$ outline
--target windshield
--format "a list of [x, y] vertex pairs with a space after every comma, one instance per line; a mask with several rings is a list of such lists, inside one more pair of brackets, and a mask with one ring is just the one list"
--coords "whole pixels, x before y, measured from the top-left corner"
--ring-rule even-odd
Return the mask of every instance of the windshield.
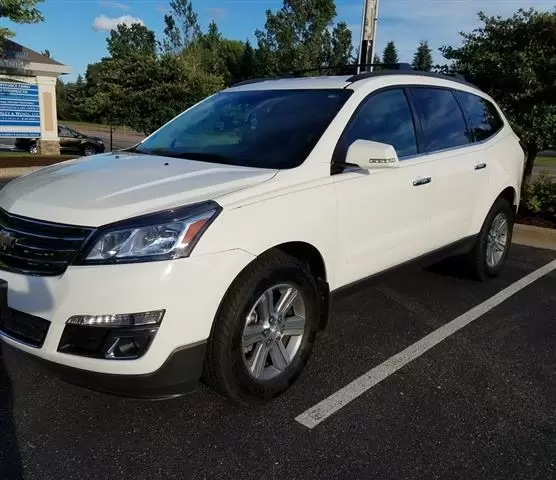
[[218, 163], [264, 168], [283, 169], [292, 168], [301, 164], [311, 151], [324, 131], [352, 92], [348, 90], [314, 90], [291, 90], [222, 92], [210, 97], [179, 116], [148, 138], [134, 150], [140, 153], [164, 155]]

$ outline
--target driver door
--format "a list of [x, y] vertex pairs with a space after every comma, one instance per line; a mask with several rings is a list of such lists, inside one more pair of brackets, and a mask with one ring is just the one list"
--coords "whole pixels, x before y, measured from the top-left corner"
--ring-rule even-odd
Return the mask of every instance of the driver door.
[[347, 168], [334, 176], [338, 206], [338, 250], [337, 287], [347, 285], [422, 255], [430, 250], [432, 234], [429, 230], [434, 199], [431, 186], [434, 174], [433, 163], [426, 157], [418, 156], [417, 137], [412, 113], [404, 89], [400, 87], [380, 91], [367, 97], [358, 108], [343, 134], [335, 153], [335, 161], [344, 161], [349, 145], [358, 139], [371, 140], [392, 145], [395, 149], [400, 160], [399, 167], [365, 170], [357, 168]]

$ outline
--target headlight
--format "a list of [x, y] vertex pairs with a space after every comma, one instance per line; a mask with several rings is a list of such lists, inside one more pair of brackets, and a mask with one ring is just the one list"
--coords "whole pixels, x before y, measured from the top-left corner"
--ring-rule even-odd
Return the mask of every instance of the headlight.
[[219, 212], [221, 207], [212, 202], [197, 206], [187, 207], [158, 214], [150, 215], [102, 228], [95, 238], [83, 259], [83, 263], [118, 263], [139, 261], [175, 259], [189, 256], [195, 245], [206, 229]]

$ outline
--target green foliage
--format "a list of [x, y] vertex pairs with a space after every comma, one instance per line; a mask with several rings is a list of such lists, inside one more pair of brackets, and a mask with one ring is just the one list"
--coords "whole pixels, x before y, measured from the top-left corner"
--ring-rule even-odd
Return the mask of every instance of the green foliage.
[[214, 50], [221, 39], [214, 28], [203, 40], [189, 46], [177, 54], [172, 52], [157, 54], [156, 43], [154, 33], [142, 25], [134, 24], [130, 26], [121, 25], [112, 31], [107, 41], [110, 55], [97, 64], [89, 66], [85, 80], [76, 80], [74, 85], [65, 85], [66, 103], [72, 102], [76, 107], [77, 115], [71, 115], [76, 119], [93, 121], [128, 126], [147, 135], [193, 104], [223, 87], [224, 82], [220, 72], [209, 71], [208, 66], [220, 50]]
[[450, 70], [462, 73], [478, 86], [490, 94], [499, 104], [510, 121], [517, 134], [526, 145], [528, 157], [525, 173], [525, 184], [529, 180], [537, 152], [556, 145], [556, 12], [541, 12], [521, 9], [510, 18], [490, 17], [481, 12], [478, 17], [483, 24], [470, 33], [462, 33], [463, 45], [459, 49], [447, 46], [441, 48], [444, 57], [452, 61]]
[[523, 192], [522, 203], [525, 210], [530, 213], [542, 216], [542, 217], [556, 221], [556, 183], [551, 175], [546, 172], [542, 172], [540, 176], [535, 180], [526, 185]]
[[190, 0], [171, 0], [169, 5], [171, 13], [164, 16], [165, 29], [164, 27], [164, 37], [161, 46], [164, 52], [177, 54], [198, 40], [201, 35], [201, 30], [199, 26], [197, 13], [193, 10], [193, 6]]
[[393, 41], [389, 41], [384, 49], [383, 53], [382, 62], [386, 64], [395, 64], [399, 62], [398, 53], [397, 49], [394, 42]]
[[329, 60], [330, 65], [338, 66], [339, 65], [346, 65], [350, 62], [353, 49], [352, 42], [352, 34], [346, 22], [340, 22], [335, 25], [332, 33], [331, 44], [331, 57]]
[[433, 64], [432, 55], [432, 51], [427, 41], [422, 41], [415, 52], [412, 64], [412, 67], [416, 70], [428, 72], [432, 70]]
[[129, 26], [125, 24], [118, 24], [115, 29], [111, 30], [107, 41], [109, 54], [114, 58], [123, 58], [129, 56], [134, 56], [138, 59], [144, 56], [152, 57], [156, 55], [156, 41], [154, 33], [139, 23], [134, 23]]
[[[5, 18], [15, 23], [25, 24], [42, 22], [44, 19], [37, 7], [43, 0], [0, 0], [0, 18]], [[0, 27], [0, 38], [3, 38], [12, 36], [15, 34], [9, 29], [4, 27]]]
[[[284, 0], [282, 8], [275, 13], [269, 10], [266, 13], [265, 30], [257, 30], [255, 34], [258, 41], [258, 51], [256, 56], [261, 74], [267, 75], [306, 70], [336, 64], [346, 64], [352, 51], [351, 32], [345, 23], [334, 24], [336, 9], [334, 0]], [[332, 33], [328, 30], [332, 28]]]

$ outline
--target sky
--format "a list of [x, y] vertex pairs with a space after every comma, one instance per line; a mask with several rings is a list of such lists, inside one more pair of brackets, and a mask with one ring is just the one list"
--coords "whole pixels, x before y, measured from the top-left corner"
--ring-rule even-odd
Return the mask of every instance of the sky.
[[[44, 23], [31, 25], [18, 25], [7, 22], [7, 26], [16, 32], [14, 40], [36, 51], [49, 50], [54, 59], [70, 66], [73, 72], [65, 78], [71, 80], [86, 71], [86, 67], [106, 55], [106, 35], [118, 23], [140, 22], [160, 35], [163, 29], [163, 17], [168, 8], [169, 0], [46, 0], [39, 6], [46, 19]], [[478, 25], [477, 12], [482, 10], [491, 15], [511, 16], [516, 9], [533, 7], [539, 10], [552, 11], [556, 6], [556, 0], [379, 0], [379, 8], [377, 34], [377, 49], [379, 54], [389, 40], [393, 40], [398, 48], [400, 61], [411, 62], [415, 50], [420, 41], [427, 40], [433, 49], [434, 62], [441, 63], [442, 58], [437, 49], [443, 45], [458, 45], [460, 41], [459, 31], [469, 32]], [[228, 38], [254, 41], [254, 30], [264, 27], [266, 9], [277, 10], [282, 6], [282, 0], [192, 0], [203, 30], [214, 19], [223, 35]], [[345, 21], [353, 31], [354, 45], [359, 45], [363, 5], [364, 0], [336, 0], [338, 15], [336, 21]]]

